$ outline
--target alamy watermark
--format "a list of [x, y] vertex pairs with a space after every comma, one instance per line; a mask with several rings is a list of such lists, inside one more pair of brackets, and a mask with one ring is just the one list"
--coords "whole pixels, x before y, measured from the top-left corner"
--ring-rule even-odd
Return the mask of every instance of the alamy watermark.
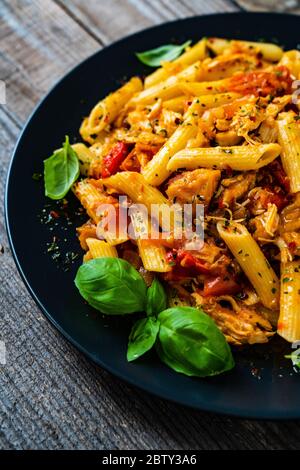
[[6, 86], [4, 81], [0, 80], [0, 104], [6, 104]]
[[174, 240], [181, 240], [186, 250], [199, 250], [203, 247], [204, 239], [204, 204], [189, 203], [181, 205], [179, 204], [150, 204], [150, 205], [131, 203], [126, 196], [119, 196], [118, 200], [118, 204], [102, 204], [97, 209], [97, 215], [99, 219], [97, 226], [97, 238], [106, 240], [109, 235], [110, 239], [115, 239], [150, 240], [160, 240], [163, 242], [171, 238]]
[[0, 340], [0, 365], [5, 365], [6, 363], [6, 345], [4, 341]]

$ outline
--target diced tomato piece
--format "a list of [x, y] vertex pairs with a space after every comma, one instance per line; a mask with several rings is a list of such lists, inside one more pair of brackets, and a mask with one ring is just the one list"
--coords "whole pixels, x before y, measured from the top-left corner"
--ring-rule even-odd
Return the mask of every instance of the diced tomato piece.
[[221, 276], [213, 277], [208, 277], [205, 279], [203, 292], [201, 293], [204, 297], [209, 296], [232, 295], [237, 293], [241, 290], [241, 286], [230, 276], [226, 276], [222, 277]]
[[109, 177], [117, 172], [121, 164], [128, 154], [130, 146], [126, 143], [122, 142], [118, 142], [103, 159], [102, 164], [102, 178]]
[[288, 243], [288, 248], [293, 255], [296, 251], [297, 247], [297, 245], [295, 241], [291, 241], [293, 242]]
[[227, 206], [224, 204], [223, 198], [221, 196], [218, 200], [218, 207], [219, 209], [223, 209]]
[[249, 94], [253, 94], [257, 96], [266, 96], [270, 94], [275, 95], [282, 95], [291, 91], [292, 80], [289, 69], [284, 66], [279, 66], [273, 71], [269, 72], [265, 71], [261, 71], [239, 72], [232, 76], [228, 90], [240, 93], [244, 95]]
[[267, 209], [269, 203], [274, 204], [276, 205], [278, 210], [280, 211], [289, 203], [288, 199], [286, 195], [282, 190], [281, 188], [277, 187], [271, 189], [271, 188], [267, 187], [268, 194], [264, 201], [262, 201], [262, 205], [264, 209]]
[[181, 249], [178, 250], [174, 249], [166, 254], [166, 259], [168, 263], [172, 268], [172, 272], [166, 274], [168, 274], [167, 278], [170, 280], [176, 280], [178, 281], [186, 278], [190, 278], [195, 277], [200, 274], [211, 274], [211, 265], [208, 263], [202, 261], [188, 252]]
[[190, 253], [186, 251], [179, 249], [177, 253], [177, 261], [180, 265], [181, 267], [185, 268], [189, 268], [193, 270], [195, 270], [196, 273], [201, 274], [209, 274], [211, 270], [210, 268], [210, 264], [201, 260], [194, 256]]
[[268, 166], [270, 169], [271, 174], [275, 177], [278, 183], [286, 192], [290, 192], [290, 183], [289, 179], [284, 171], [284, 170], [281, 164], [278, 160], [276, 160], [271, 163]]

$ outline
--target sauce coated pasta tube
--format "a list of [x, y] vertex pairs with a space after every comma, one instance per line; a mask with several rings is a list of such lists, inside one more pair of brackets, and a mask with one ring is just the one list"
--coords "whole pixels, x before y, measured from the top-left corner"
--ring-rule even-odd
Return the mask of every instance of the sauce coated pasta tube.
[[[138, 247], [139, 254], [143, 263], [144, 268], [149, 271], [160, 272], [167, 272], [171, 270], [171, 268], [166, 259], [166, 251], [164, 247], [159, 243], [157, 243], [157, 240], [151, 240], [151, 224], [150, 220], [147, 215], [139, 212], [137, 217], [133, 214], [131, 214], [131, 222], [134, 229], [136, 243]], [[140, 235], [143, 233], [144, 237]]]
[[283, 55], [283, 51], [280, 47], [275, 44], [260, 42], [245, 41], [231, 40], [219, 38], [209, 38], [207, 41], [208, 48], [218, 55], [221, 54], [230, 48], [234, 51], [249, 52], [261, 52], [263, 58], [269, 61], [274, 62], [279, 61]]
[[222, 169], [228, 166], [234, 170], [244, 171], [255, 170], [260, 168], [272, 162], [275, 158], [279, 156], [281, 149], [280, 145], [276, 144], [262, 144], [258, 145], [253, 145], [222, 147], [198, 148], [189, 148], [179, 151], [171, 158], [167, 164], [167, 169], [171, 172], [183, 168], [191, 170], [199, 168], [213, 168]]
[[82, 143], [76, 143], [78, 144], [73, 144], [72, 147], [75, 151], [78, 157], [79, 162], [80, 166], [80, 173], [83, 175], [87, 176], [89, 171], [90, 166], [91, 164], [96, 158], [95, 154], [84, 144]]
[[185, 51], [181, 56], [176, 59], [171, 63], [167, 63], [145, 78], [145, 88], [148, 88], [158, 83], [167, 79], [171, 75], [173, 75], [181, 71], [183, 67], [186, 67], [196, 62], [205, 58], [206, 54], [206, 37]]
[[114, 206], [116, 211], [118, 206], [118, 202], [104, 193], [101, 189], [96, 187], [87, 180], [82, 180], [75, 184], [73, 188], [73, 191], [87, 212], [90, 218], [94, 221], [97, 226], [97, 234], [99, 238], [104, 238], [111, 245], [117, 245], [124, 242], [128, 239], [127, 234], [123, 233], [119, 233], [118, 236], [114, 233], [110, 233], [109, 231], [102, 228], [100, 222], [107, 215], [106, 204]]
[[199, 105], [198, 100], [194, 100], [185, 115], [183, 124], [179, 126], [168, 140], [154, 156], [153, 158], [146, 166], [143, 170], [143, 175], [146, 181], [150, 184], [157, 186], [159, 185], [169, 177], [171, 173], [167, 167], [167, 165], [172, 156], [185, 147], [190, 139], [195, 137], [198, 129], [196, 119], [198, 116]]
[[118, 255], [117, 251], [115, 247], [110, 245], [105, 241], [92, 238], [87, 238], [86, 242], [89, 248], [89, 252], [91, 256], [91, 258], [112, 257], [118, 257]]
[[275, 273], [256, 242], [244, 225], [234, 222], [218, 222], [217, 227], [219, 234], [226, 244], [234, 256], [247, 277], [253, 286], [263, 305], [268, 308], [275, 310], [278, 308], [279, 292], [279, 281]]
[[282, 264], [281, 269], [280, 307], [280, 313], [277, 332], [281, 336], [286, 340], [290, 342], [294, 342], [300, 340], [300, 261], [295, 261]]
[[196, 62], [179, 73], [175, 76], [171, 76], [164, 81], [156, 84], [144, 90], [139, 93], [130, 101], [130, 105], [134, 106], [141, 104], [149, 104], [153, 103], [159, 99], [166, 100], [173, 98], [182, 94], [179, 84], [182, 82], [187, 82], [196, 80], [199, 74], [200, 66], [200, 62]]
[[286, 113], [282, 115], [283, 118], [277, 120], [278, 128], [278, 141], [282, 147], [281, 158], [282, 164], [285, 171], [290, 180], [290, 190], [294, 193], [300, 191], [300, 130], [298, 122], [294, 120], [294, 113]]
[[133, 202], [137, 204], [143, 204], [147, 209], [150, 216], [154, 205], [158, 205], [160, 209], [159, 216], [159, 222], [162, 228], [168, 230], [172, 227], [172, 209], [170, 209], [170, 203], [166, 197], [156, 188], [148, 184], [140, 173], [127, 171], [123, 171], [103, 180], [103, 184], [109, 188], [113, 188], [119, 193], [128, 195]]
[[132, 97], [137, 92], [143, 89], [142, 81], [138, 77], [134, 77], [123, 86], [96, 104], [90, 113], [90, 114], [83, 122], [80, 129], [80, 133], [83, 139], [88, 141], [91, 143], [89, 139], [94, 135], [100, 132], [109, 124], [113, 121], [126, 104]]

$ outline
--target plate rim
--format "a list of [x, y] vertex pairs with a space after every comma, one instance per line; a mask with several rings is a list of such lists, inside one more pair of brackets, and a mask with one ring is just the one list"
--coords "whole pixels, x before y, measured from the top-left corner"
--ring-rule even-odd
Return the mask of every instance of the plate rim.
[[241, 11], [211, 13], [203, 15], [193, 15], [169, 21], [163, 22], [153, 26], [147, 27], [122, 37], [97, 50], [82, 60], [57, 79], [46, 92], [34, 107], [22, 127], [19, 135], [13, 149], [7, 171], [4, 196], [4, 218], [6, 231], [9, 244], [17, 270], [28, 292], [47, 320], [68, 342], [96, 365], [101, 367], [119, 379], [147, 393], [156, 397], [187, 408], [195, 410], [233, 417], [260, 421], [265, 420], [282, 421], [294, 419], [300, 419], [300, 407], [297, 413], [288, 411], [288, 413], [277, 410], [276, 413], [268, 410], [266, 413], [247, 410], [244, 408], [233, 408], [218, 404], [210, 405], [204, 400], [199, 405], [189, 404], [179, 397], [175, 398], [169, 396], [163, 391], [150, 390], [147, 386], [138, 382], [134, 376], [129, 376], [125, 373], [107, 364], [101, 359], [90, 352], [76, 340], [58, 323], [35, 293], [23, 270], [21, 263], [16, 252], [10, 226], [8, 203], [8, 195], [10, 188], [10, 183], [12, 168], [15, 160], [19, 145], [33, 117], [43, 105], [49, 97], [63, 81], [68, 79], [74, 72], [96, 56], [116, 45], [117, 45], [139, 36], [162, 28], [168, 25], [173, 25], [183, 23], [188, 20], [196, 20], [205, 18], [231, 16], [231, 17], [260, 16], [271, 17], [277, 16], [298, 18], [300, 23], [300, 16], [292, 13], [268, 12], [249, 12]]

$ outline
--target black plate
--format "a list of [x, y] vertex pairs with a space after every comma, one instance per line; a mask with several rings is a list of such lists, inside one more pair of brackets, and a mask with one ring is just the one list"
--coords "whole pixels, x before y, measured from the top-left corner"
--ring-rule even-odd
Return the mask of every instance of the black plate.
[[[82, 254], [76, 238], [74, 223], [63, 218], [49, 224], [41, 224], [39, 218], [47, 218], [50, 208], [44, 207], [47, 202], [43, 194], [43, 183], [32, 180], [33, 173], [42, 171], [42, 161], [61, 145], [66, 133], [73, 139], [78, 138], [78, 131], [82, 118], [99, 99], [114, 89], [127, 77], [137, 74], [149, 73], [148, 69], [137, 61], [133, 51], [143, 51], [175, 40], [181, 43], [189, 39], [195, 41], [204, 36], [215, 36], [255, 40], [264, 39], [277, 42], [287, 48], [295, 48], [299, 42], [300, 17], [290, 15], [233, 13], [196, 17], [164, 24], [130, 36], [100, 51], [82, 63], [69, 73], [50, 91], [31, 116], [16, 146], [7, 181], [6, 202], [6, 221], [9, 238], [17, 266], [32, 296], [50, 321], [58, 328], [60, 332], [91, 359], [119, 377], [154, 394], [195, 408], [241, 416], [264, 418], [300, 418], [300, 377], [294, 374], [288, 360], [284, 360], [280, 342], [276, 353], [268, 354], [270, 347], [256, 348], [235, 354], [237, 365], [232, 372], [211, 379], [196, 379], [177, 374], [162, 364], [154, 354], [150, 354], [142, 359], [130, 364], [126, 362], [126, 348], [131, 319], [103, 317], [87, 306], [79, 295], [73, 283], [76, 270], [80, 263]], [[59, 236], [63, 254], [70, 250], [81, 254], [68, 271], [64, 271], [63, 255], [54, 262], [51, 258], [55, 251], [46, 252], [53, 235]]]

